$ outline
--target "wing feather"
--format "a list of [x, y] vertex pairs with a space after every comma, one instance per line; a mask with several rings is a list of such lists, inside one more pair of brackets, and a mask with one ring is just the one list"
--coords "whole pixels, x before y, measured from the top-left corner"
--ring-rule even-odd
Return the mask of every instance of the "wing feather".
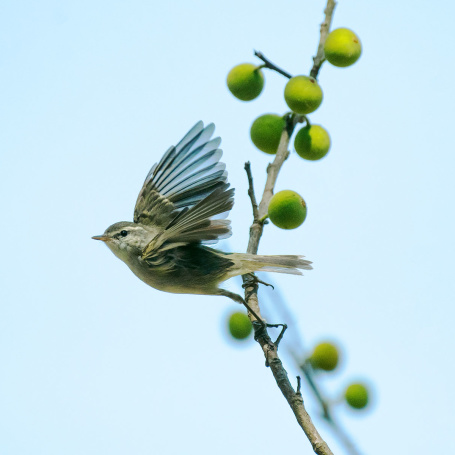
[[213, 242], [231, 236], [230, 221], [220, 219], [226, 217], [233, 205], [233, 190], [228, 190], [227, 175], [225, 164], [220, 162], [222, 151], [219, 147], [221, 138], [212, 138], [215, 127], [212, 123], [204, 127], [202, 122], [197, 122], [176, 146], [169, 148], [159, 162], [153, 166], [147, 175], [137, 200], [134, 213], [134, 222], [158, 228], [163, 231], [144, 249], [143, 256], [158, 248], [170, 248], [189, 243]]
[[211, 241], [229, 237], [231, 233], [229, 220], [211, 219], [211, 217], [230, 210], [233, 205], [233, 199], [234, 189], [228, 189], [229, 184], [225, 184], [217, 189], [193, 207], [178, 214], [166, 228], [150, 242], [144, 250], [142, 255], [143, 259], [152, 256], [165, 245], [187, 243], [194, 243], [206, 241]]

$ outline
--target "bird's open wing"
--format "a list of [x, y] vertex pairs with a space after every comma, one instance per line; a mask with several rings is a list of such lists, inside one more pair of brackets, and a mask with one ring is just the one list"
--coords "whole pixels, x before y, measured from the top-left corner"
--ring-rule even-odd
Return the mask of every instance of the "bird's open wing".
[[230, 220], [218, 219], [212, 219], [212, 217], [224, 212], [228, 212], [233, 206], [233, 199], [234, 189], [228, 189], [229, 185], [227, 182], [215, 190], [201, 201], [191, 208], [183, 210], [167, 225], [165, 229], [152, 240], [143, 251], [142, 258], [147, 259], [166, 250], [191, 243], [212, 242], [231, 235], [230, 224]]
[[[224, 163], [219, 162], [223, 152], [218, 148], [221, 138], [210, 139], [215, 127], [211, 124], [204, 128], [203, 123], [199, 121], [175, 147], [169, 148], [160, 161], [152, 167], [146, 178], [137, 200], [134, 213], [134, 222], [161, 228], [163, 233], [153, 241], [155, 248], [167, 241], [167, 245], [176, 242], [180, 244], [213, 241], [230, 236], [229, 221], [221, 219], [227, 215], [233, 204], [233, 190], [228, 190], [227, 175]], [[213, 220], [214, 215], [219, 219]]]

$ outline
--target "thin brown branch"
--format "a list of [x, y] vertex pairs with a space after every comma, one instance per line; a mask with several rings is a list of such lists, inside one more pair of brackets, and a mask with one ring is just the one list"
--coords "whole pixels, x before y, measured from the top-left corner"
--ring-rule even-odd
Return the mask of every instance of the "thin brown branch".
[[[266, 360], [266, 364], [270, 367], [277, 384], [292, 410], [298, 422], [311, 444], [315, 453], [319, 455], [333, 455], [330, 449], [318, 432], [304, 406], [303, 399], [300, 393], [296, 393], [290, 382], [286, 371], [278, 355], [278, 349], [276, 344], [272, 343], [266, 329], [255, 332], [255, 338], [263, 350]], [[279, 172], [289, 154], [288, 149], [290, 138], [296, 125], [302, 118], [294, 114], [286, 116], [286, 125], [283, 130], [275, 159], [267, 168], [267, 178], [262, 198], [259, 207], [259, 212], [250, 229], [250, 237], [247, 252], [251, 254], [257, 254], [258, 249], [264, 226], [261, 220], [267, 213], [268, 205], [273, 193]], [[257, 284], [251, 284], [245, 288], [245, 298], [256, 313], [260, 315], [257, 292]], [[249, 182], [249, 187], [252, 188], [253, 184], [250, 167], [246, 166]], [[248, 285], [248, 276], [243, 276], [244, 283]]]
[[[270, 367], [277, 384], [295, 415], [296, 419], [312, 445], [314, 452], [320, 455], [333, 455], [330, 449], [318, 432], [305, 408], [300, 390], [300, 377], [298, 380], [297, 393], [293, 388], [290, 382], [286, 371], [278, 355], [278, 344], [272, 342], [265, 327], [255, 330], [255, 339], [260, 345], [263, 350], [266, 360], [266, 365]], [[270, 200], [272, 198], [277, 178], [282, 167], [289, 154], [288, 149], [290, 138], [298, 122], [308, 121], [304, 117], [291, 113], [286, 118], [286, 124], [281, 136], [277, 152], [274, 161], [267, 167], [267, 178], [262, 198], [258, 207], [254, 193], [253, 180], [250, 164], [246, 162], [245, 169], [248, 175], [249, 187], [248, 193], [253, 207], [253, 222], [250, 228], [249, 242], [247, 252], [251, 254], [257, 254], [259, 244], [262, 234]], [[317, 55], [314, 59], [314, 65], [310, 75], [316, 77], [324, 59], [323, 47], [330, 26], [333, 10], [335, 6], [334, 0], [328, 0], [325, 12], [325, 19], [321, 27], [321, 36]], [[257, 315], [261, 317], [257, 294], [258, 288], [257, 282], [244, 275], [243, 279], [245, 290], [245, 299]], [[264, 62], [264, 67], [274, 70], [286, 77], [291, 78], [289, 74], [272, 63], [259, 52], [255, 52], [256, 56]], [[254, 323], [253, 315], [249, 314], [250, 318]], [[284, 329], [277, 340], [281, 339]]]
[[307, 381], [321, 407], [322, 411], [322, 415], [327, 421], [331, 421], [332, 417], [330, 412], [329, 405], [323, 397], [322, 393], [314, 380], [313, 372], [311, 371], [310, 367], [307, 362], [305, 362], [299, 366], [301, 370], [304, 374]]
[[306, 362], [302, 362], [302, 354], [305, 350], [304, 345], [297, 330], [298, 325], [293, 314], [289, 308], [287, 303], [280, 293], [279, 289], [273, 293], [273, 307], [288, 324], [293, 327], [292, 335], [293, 339], [284, 346], [285, 349], [294, 360], [296, 365], [303, 373], [304, 377], [321, 408], [321, 415], [330, 426], [332, 431], [346, 450], [349, 455], [361, 455], [361, 453], [352, 440], [346, 431], [334, 417], [331, 408], [331, 402], [325, 398], [325, 394], [316, 380], [315, 376], [310, 364]]
[[331, 426], [333, 431], [337, 436], [346, 450], [350, 455], [362, 455], [347, 434], [341, 427], [339, 423], [335, 421], [332, 416], [332, 419], [328, 421]]
[[324, 399], [323, 394], [319, 387], [314, 380], [314, 375], [310, 367], [307, 363], [303, 363], [300, 367], [309, 385], [321, 407], [323, 416], [346, 450], [351, 455], [361, 455], [360, 453], [348, 435], [336, 420], [331, 412], [329, 403]]
[[296, 394], [301, 394], [301, 377], [299, 376], [297, 376], [297, 387]]
[[265, 63], [261, 67], [270, 69], [275, 71], [289, 79], [293, 77], [291, 75], [277, 66], [265, 57], [262, 53], [258, 51], [254, 51], [254, 55], [260, 59]]
[[[295, 114], [291, 114], [286, 117], [286, 126], [282, 133], [282, 134], [276, 155], [274, 160], [267, 168], [267, 178], [263, 195], [259, 207], [259, 217], [261, 218], [267, 214], [269, 202], [273, 195], [274, 189], [278, 175], [285, 161], [289, 157], [288, 147], [291, 136], [297, 123], [301, 121], [301, 117]], [[249, 249], [248, 252], [255, 254], [257, 254], [257, 249], [260, 238], [250, 239]], [[251, 252], [250, 249], [250, 243], [251, 245]]]
[[295, 415], [297, 421], [303, 430], [311, 444], [315, 453], [319, 455], [334, 455], [317, 430], [305, 408], [301, 394], [297, 394], [290, 382], [286, 371], [279, 357], [276, 349], [272, 349], [270, 345], [258, 340], [262, 347], [267, 360], [277, 384]]
[[251, 164], [248, 160], [248, 162], [246, 162], [244, 167], [247, 174], [249, 187], [248, 188], [248, 194], [250, 198], [252, 206], [253, 214], [253, 218], [254, 222], [257, 222], [259, 218], [258, 213], [258, 206], [257, 201], [255, 195], [253, 180], [253, 178], [251, 168]]
[[322, 65], [325, 60], [324, 47], [325, 42], [329, 32], [333, 14], [336, 4], [335, 0], [328, 0], [326, 7], [324, 11], [325, 15], [325, 18], [320, 27], [320, 40], [318, 46], [317, 53], [315, 57], [313, 57], [313, 66], [310, 72], [310, 76], [317, 79], [318, 74], [320, 69]]

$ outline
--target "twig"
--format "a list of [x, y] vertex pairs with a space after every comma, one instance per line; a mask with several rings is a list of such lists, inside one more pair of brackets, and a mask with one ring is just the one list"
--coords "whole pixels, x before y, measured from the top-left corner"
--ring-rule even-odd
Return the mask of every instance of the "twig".
[[[283, 164], [289, 155], [288, 148], [290, 138], [297, 123], [301, 121], [301, 116], [295, 114], [291, 114], [286, 117], [286, 126], [282, 133], [277, 153], [274, 160], [267, 168], [267, 179], [262, 199], [259, 205], [259, 217], [261, 218], [267, 214], [269, 202], [272, 197], [277, 178]], [[261, 229], [259, 237], [250, 238], [250, 242], [248, 246], [248, 253], [257, 254], [258, 245], [262, 231]]]
[[361, 455], [361, 454], [356, 447], [344, 430], [343, 430], [338, 422], [334, 421], [333, 417], [328, 421], [331, 426], [333, 431], [337, 436], [344, 446], [347, 451], [350, 455]]
[[[266, 360], [266, 365], [270, 366], [272, 372], [277, 384], [292, 410], [298, 422], [312, 445], [314, 452], [320, 455], [333, 455], [330, 449], [318, 432], [305, 408], [301, 394], [295, 392], [290, 382], [286, 371], [278, 355], [278, 350], [276, 345], [272, 343], [266, 330], [262, 330], [255, 338], [263, 350]], [[276, 181], [280, 170], [288, 155], [288, 147], [290, 138], [297, 122], [302, 119], [298, 116], [292, 114], [286, 117], [286, 125], [283, 130], [275, 159], [267, 168], [267, 180], [261, 201], [259, 205], [258, 216], [254, 221], [250, 229], [250, 235], [247, 252], [251, 254], [257, 254], [259, 244], [263, 231], [263, 223], [259, 221], [267, 214], [268, 205], [273, 193]], [[260, 315], [257, 293], [257, 286], [248, 286], [245, 290], [245, 298], [250, 306]], [[252, 202], [256, 200], [254, 193], [252, 176], [250, 167], [246, 166], [249, 182], [249, 187], [251, 191], [250, 198]], [[248, 284], [248, 277], [243, 275], [244, 284]]]
[[329, 406], [326, 400], [324, 399], [320, 390], [316, 383], [315, 383], [313, 374], [310, 368], [306, 362], [305, 362], [299, 366], [301, 370], [304, 374], [307, 381], [322, 409], [322, 415], [327, 421], [331, 421], [332, 417], [330, 411]]
[[325, 18], [321, 25], [320, 30], [320, 39], [316, 56], [312, 58], [314, 62], [312, 68], [310, 72], [310, 76], [317, 79], [318, 74], [321, 67], [324, 61], [325, 61], [324, 46], [327, 36], [329, 32], [333, 13], [336, 3], [334, 0], [328, 0], [326, 7], [324, 11], [325, 15]]
[[251, 164], [248, 160], [248, 162], [246, 162], [244, 167], [247, 174], [249, 186], [248, 193], [249, 196], [251, 201], [253, 213], [253, 219], [255, 223], [259, 220], [258, 213], [258, 205], [256, 199], [254, 190], [253, 179], [251, 169]]
[[339, 423], [335, 419], [333, 415], [330, 411], [329, 403], [324, 399], [320, 389], [314, 380], [314, 376], [308, 365], [305, 363], [299, 367], [304, 374], [306, 379], [312, 390], [321, 407], [323, 417], [331, 427], [333, 432], [334, 432], [349, 454], [354, 455], [361, 455], [360, 453], [346, 432], [341, 427]]
[[297, 376], [297, 388], [296, 393], [297, 395], [301, 395], [301, 377], [299, 376]]
[[270, 69], [275, 71], [289, 79], [293, 77], [288, 73], [277, 66], [265, 57], [262, 53], [258, 51], [254, 51], [254, 55], [260, 59], [265, 63], [261, 67]]
[[291, 342], [289, 341], [284, 345], [284, 349], [289, 353], [294, 360], [297, 367], [303, 372], [304, 376], [321, 408], [321, 412], [322, 416], [329, 425], [333, 432], [350, 455], [362, 455], [348, 434], [334, 417], [330, 408], [330, 403], [323, 397], [325, 395], [316, 381], [314, 373], [310, 365], [305, 362], [302, 363], [302, 353], [305, 349], [302, 341], [296, 328], [297, 324], [294, 317], [285, 300], [278, 289], [273, 294], [274, 303], [273, 308], [280, 314], [278, 315], [289, 323], [294, 329], [292, 333], [293, 338]]
[[[305, 408], [300, 391], [300, 376], [298, 379], [297, 392], [295, 392], [290, 382], [286, 371], [278, 355], [278, 343], [272, 343], [266, 329], [255, 331], [255, 340], [261, 345], [266, 359], [266, 365], [270, 367], [278, 386], [292, 409], [297, 420], [313, 447], [314, 452], [320, 455], [333, 455], [329, 447], [319, 434]], [[277, 152], [274, 161], [267, 167], [267, 178], [262, 198], [258, 206], [254, 191], [253, 180], [250, 163], [246, 163], [245, 168], [248, 177], [249, 187], [248, 193], [252, 204], [253, 212], [253, 222], [250, 228], [249, 242], [247, 252], [251, 254], [257, 254], [259, 243], [263, 232], [264, 222], [267, 217], [268, 206], [273, 193], [279, 172], [289, 154], [288, 149], [290, 138], [297, 123], [307, 119], [292, 113], [286, 117], [286, 124], [281, 136]], [[328, 0], [325, 12], [325, 19], [321, 27], [321, 36], [317, 54], [310, 75], [316, 78], [324, 58], [323, 46], [330, 26], [333, 10], [335, 6], [334, 0]], [[258, 288], [257, 283], [248, 282], [248, 275], [242, 276], [245, 287], [245, 299], [257, 315], [261, 318], [257, 294]], [[288, 78], [292, 76], [265, 58], [262, 53], [255, 51], [255, 55], [264, 62], [264, 67], [274, 70]], [[284, 329], [276, 341], [281, 341]]]

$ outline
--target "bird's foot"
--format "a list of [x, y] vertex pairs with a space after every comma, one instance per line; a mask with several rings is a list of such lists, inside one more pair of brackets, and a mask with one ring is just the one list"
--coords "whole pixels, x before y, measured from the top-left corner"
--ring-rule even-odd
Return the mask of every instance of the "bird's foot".
[[269, 323], [266, 324], [268, 328], [275, 328], [282, 327], [281, 331], [276, 340], [273, 344], [278, 348], [278, 346], [284, 335], [284, 334], [288, 327], [287, 324], [268, 324]]
[[275, 288], [272, 284], [265, 282], [261, 280], [253, 273], [248, 273], [244, 283], [242, 284], [242, 288], [246, 289], [245, 288], [257, 285], [258, 284], [262, 284], [266, 286], [272, 287], [273, 290]]
[[[282, 339], [287, 328], [287, 324], [270, 324], [263, 321], [253, 321], [254, 334], [255, 340], [258, 341], [262, 337], [264, 337], [266, 342], [271, 349], [278, 349], [280, 343]], [[267, 332], [267, 328], [278, 328], [280, 327], [282, 328], [277, 338], [274, 342], [271, 340], [269, 335]]]

